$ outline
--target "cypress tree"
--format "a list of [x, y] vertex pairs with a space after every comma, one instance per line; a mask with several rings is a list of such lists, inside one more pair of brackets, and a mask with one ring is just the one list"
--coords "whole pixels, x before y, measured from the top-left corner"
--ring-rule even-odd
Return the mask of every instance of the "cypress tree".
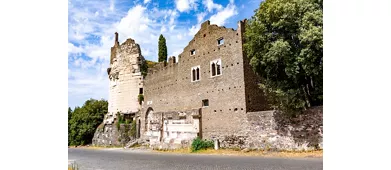
[[167, 51], [166, 40], [162, 34], [161, 34], [159, 38], [158, 45], [158, 62], [160, 62], [167, 61]]

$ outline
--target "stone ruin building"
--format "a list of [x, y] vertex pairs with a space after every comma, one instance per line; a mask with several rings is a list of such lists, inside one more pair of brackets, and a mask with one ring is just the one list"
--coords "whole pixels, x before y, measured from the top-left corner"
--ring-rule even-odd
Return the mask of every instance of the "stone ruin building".
[[134, 40], [130, 38], [120, 45], [118, 41], [118, 33], [115, 33], [115, 40], [114, 45], [111, 49], [110, 66], [107, 70], [109, 80], [109, 89], [108, 112], [104, 118], [104, 128], [98, 129], [93, 138], [93, 144], [100, 145], [120, 145], [120, 140], [117, 139], [121, 135], [115, 127], [114, 121], [117, 119], [117, 114], [121, 114], [125, 117], [132, 118], [140, 111], [141, 107], [138, 101], [138, 95], [142, 93], [143, 85], [143, 77], [141, 73], [141, 65], [145, 60], [141, 53], [140, 47]]
[[[119, 46], [117, 32], [114, 46], [111, 50], [111, 60], [108, 72], [110, 83], [109, 112], [104, 119], [105, 128], [94, 136], [94, 143], [103, 145], [119, 143], [114, 138], [118, 133], [112, 125], [118, 112], [124, 115], [129, 115], [137, 124], [137, 138], [147, 141], [151, 147], [160, 148], [176, 148], [189, 146], [194, 138], [199, 137], [203, 139], [216, 140], [220, 143], [220, 147], [229, 148], [272, 148], [282, 150], [322, 148], [322, 107], [312, 108], [293, 122], [282, 119], [278, 111], [270, 110], [262, 91], [259, 87], [259, 77], [253, 72], [243, 48], [243, 39], [246, 20], [238, 22], [237, 30], [211, 25], [209, 21], [204, 22], [199, 30], [177, 58], [175, 56], [169, 57], [168, 61], [159, 63], [154, 68], [148, 68], [148, 75], [143, 79], [140, 69], [140, 65], [144, 60], [139, 47], [131, 38]], [[144, 95], [144, 102], [140, 106], [137, 98], [140, 93]]]

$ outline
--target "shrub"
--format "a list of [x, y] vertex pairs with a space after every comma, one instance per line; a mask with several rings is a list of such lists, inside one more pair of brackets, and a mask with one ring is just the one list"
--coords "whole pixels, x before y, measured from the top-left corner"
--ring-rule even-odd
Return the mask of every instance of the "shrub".
[[136, 121], [135, 120], [131, 122], [130, 136], [132, 137], [136, 137]]
[[123, 115], [120, 114], [120, 112], [117, 112], [117, 118], [116, 122], [117, 130], [121, 129], [120, 128], [120, 124], [124, 124], [125, 122]]
[[202, 149], [213, 148], [214, 144], [213, 141], [209, 140], [203, 140], [198, 137], [196, 138], [192, 141], [191, 148], [192, 152], [195, 152]]
[[138, 97], [138, 101], [140, 105], [141, 105], [144, 100], [144, 98], [143, 94], [139, 94]]

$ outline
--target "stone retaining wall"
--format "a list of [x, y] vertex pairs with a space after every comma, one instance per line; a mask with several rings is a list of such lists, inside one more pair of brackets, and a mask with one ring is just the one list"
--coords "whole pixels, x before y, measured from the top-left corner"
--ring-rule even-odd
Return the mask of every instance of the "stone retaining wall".
[[221, 148], [241, 148], [261, 149], [284, 150], [306, 150], [323, 149], [323, 107], [315, 107], [306, 111], [302, 114], [296, 117], [291, 118], [285, 117], [281, 112], [275, 111], [248, 112], [246, 115], [247, 123], [241, 126], [242, 131], [240, 133], [222, 137], [219, 138]]
[[108, 125], [107, 124], [103, 126], [100, 128], [98, 127], [95, 133], [92, 141], [92, 145], [95, 146], [123, 146], [132, 139], [129, 135], [129, 131], [131, 127], [131, 125], [127, 125], [123, 124], [120, 125], [120, 129], [118, 130], [116, 126], [116, 123]]

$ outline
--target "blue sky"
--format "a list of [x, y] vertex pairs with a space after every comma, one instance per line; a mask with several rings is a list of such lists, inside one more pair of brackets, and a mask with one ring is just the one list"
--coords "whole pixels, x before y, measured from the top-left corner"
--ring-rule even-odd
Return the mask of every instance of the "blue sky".
[[140, 44], [142, 54], [147, 60], [157, 61], [157, 44], [159, 35], [162, 34], [166, 37], [168, 52], [168, 56], [176, 56], [181, 53], [183, 49], [188, 43], [199, 29], [202, 22], [210, 20], [212, 24], [237, 29], [237, 22], [246, 18], [250, 18], [254, 13], [254, 9], [258, 8], [261, 0], [169, 0], [165, 1], [149, 0], [91, 0], [87, 1], [81, 0], [68, 0], [68, 105], [73, 108], [81, 105], [90, 98], [99, 99], [103, 98], [108, 100], [108, 79], [106, 70], [109, 66], [110, 52], [110, 48], [114, 43], [114, 32], [118, 32], [120, 44], [128, 38], [135, 39], [136, 43]]

